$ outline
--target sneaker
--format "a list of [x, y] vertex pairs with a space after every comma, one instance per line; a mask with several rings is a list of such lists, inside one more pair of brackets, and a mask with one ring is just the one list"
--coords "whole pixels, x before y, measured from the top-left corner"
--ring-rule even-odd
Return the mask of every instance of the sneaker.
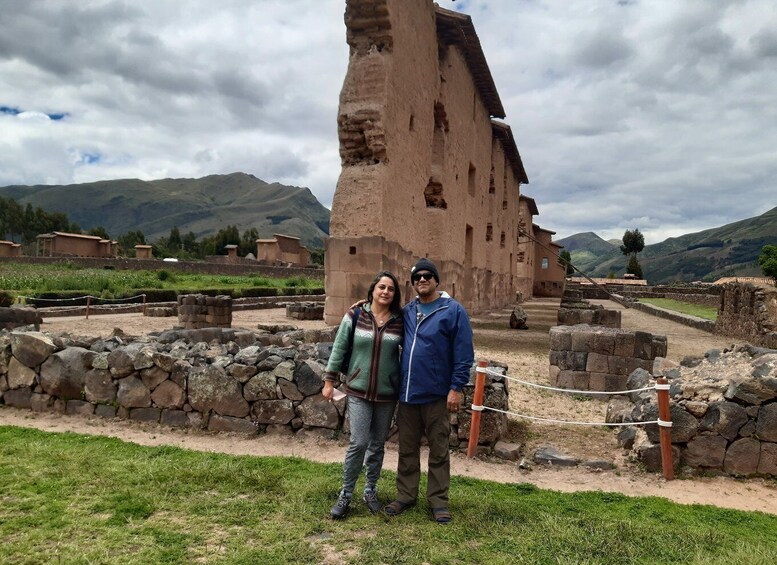
[[332, 508], [330, 512], [332, 519], [341, 519], [345, 517], [348, 511], [349, 506], [351, 501], [351, 497], [343, 493], [339, 494], [336, 504]]
[[363, 501], [368, 508], [371, 513], [375, 514], [381, 511], [382, 506], [378, 500], [376, 490], [365, 490], [363, 497]]

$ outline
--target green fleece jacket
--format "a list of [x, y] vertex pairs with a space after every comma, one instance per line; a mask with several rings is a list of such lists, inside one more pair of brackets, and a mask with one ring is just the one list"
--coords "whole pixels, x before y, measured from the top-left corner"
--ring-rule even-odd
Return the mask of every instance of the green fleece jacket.
[[349, 366], [345, 378], [345, 393], [375, 402], [387, 402], [396, 400], [401, 379], [399, 355], [404, 333], [403, 322], [401, 314], [392, 315], [383, 327], [378, 326], [370, 311], [370, 304], [364, 304], [359, 315], [352, 343], [350, 337], [354, 314], [354, 309], [349, 310], [344, 316], [337, 333], [328, 363], [326, 380], [337, 381], [341, 366], [348, 350], [352, 350]]

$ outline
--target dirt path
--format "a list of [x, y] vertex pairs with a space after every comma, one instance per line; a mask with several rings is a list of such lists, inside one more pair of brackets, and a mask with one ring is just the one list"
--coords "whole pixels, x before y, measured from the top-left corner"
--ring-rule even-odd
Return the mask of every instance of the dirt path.
[[[684, 504], [711, 504], [723, 507], [777, 514], [777, 482], [759, 479], [740, 481], [725, 477], [695, 478], [665, 482], [658, 474], [646, 473], [625, 459], [625, 454], [616, 444], [614, 432], [601, 426], [591, 427], [527, 424], [519, 418], [511, 418], [511, 430], [515, 438], [523, 443], [527, 455], [540, 445], [551, 444], [562, 451], [581, 458], [614, 461], [616, 468], [610, 471], [590, 471], [583, 468], [551, 469], [535, 466], [530, 471], [520, 470], [515, 462], [471, 460], [460, 454], [452, 455], [453, 474], [511, 483], [531, 482], [539, 487], [565, 492], [586, 490], [618, 492], [630, 496], [659, 496]], [[320, 462], [341, 462], [346, 444], [313, 437], [260, 436], [251, 438], [191, 430], [178, 430], [140, 423], [35, 413], [3, 407], [0, 411], [0, 425], [31, 427], [53, 432], [67, 431], [115, 437], [143, 445], [171, 445], [194, 450], [258, 456], [296, 456]], [[548, 380], [548, 328], [555, 324], [555, 300], [536, 300], [523, 305], [529, 316], [530, 331], [506, 330], [510, 309], [473, 318], [477, 355], [506, 363], [510, 374], [523, 379], [546, 384]], [[555, 395], [522, 387], [510, 387], [511, 411], [532, 415], [587, 421], [603, 421], [607, 403]], [[622, 312], [623, 327], [668, 335], [669, 357], [678, 361], [687, 355], [702, 355], [706, 350], [731, 346], [731, 341], [630, 309]], [[171, 328], [178, 324], [176, 318], [145, 318], [137, 313], [83, 318], [51, 318], [44, 321], [41, 331], [104, 336], [117, 327], [132, 335]], [[257, 323], [292, 324], [301, 328], [322, 328], [324, 322], [288, 320], [283, 309], [238, 311], [233, 314], [233, 327], [255, 329]], [[396, 447], [389, 443], [386, 456], [386, 468], [396, 469]], [[620, 307], [607, 301], [607, 308]]]

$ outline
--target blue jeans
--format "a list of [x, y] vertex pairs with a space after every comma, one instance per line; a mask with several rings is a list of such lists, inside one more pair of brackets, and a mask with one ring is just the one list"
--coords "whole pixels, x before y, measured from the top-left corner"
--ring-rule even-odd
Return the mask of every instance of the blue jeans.
[[365, 490], [375, 490], [382, 468], [384, 456], [384, 447], [390, 428], [396, 402], [372, 402], [349, 395], [347, 400], [350, 423], [350, 442], [344, 459], [344, 476], [342, 493], [348, 496], [352, 495], [363, 466], [366, 466], [366, 481]]

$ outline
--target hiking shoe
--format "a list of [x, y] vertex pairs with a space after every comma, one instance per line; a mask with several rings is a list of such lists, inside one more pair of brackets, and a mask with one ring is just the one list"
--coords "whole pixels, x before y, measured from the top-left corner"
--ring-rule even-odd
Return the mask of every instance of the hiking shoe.
[[334, 519], [341, 519], [345, 517], [348, 511], [349, 506], [351, 501], [351, 497], [344, 494], [345, 493], [341, 493], [338, 497], [337, 501], [330, 511], [331, 517]]
[[371, 513], [375, 514], [379, 512], [382, 508], [380, 502], [378, 501], [377, 494], [375, 490], [365, 490], [363, 497], [363, 501], [368, 508]]

